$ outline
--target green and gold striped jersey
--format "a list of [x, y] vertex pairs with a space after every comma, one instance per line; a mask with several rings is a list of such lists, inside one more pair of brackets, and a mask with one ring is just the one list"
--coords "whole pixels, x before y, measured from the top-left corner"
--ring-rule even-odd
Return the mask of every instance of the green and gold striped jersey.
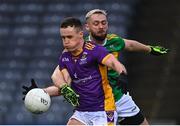
[[[125, 45], [125, 43], [123, 39], [117, 35], [115, 34], [107, 34], [106, 39], [105, 38], [103, 45], [101, 46], [103, 46], [118, 59], [119, 59], [120, 54], [119, 52], [124, 49]], [[121, 89], [118, 89], [118, 85], [116, 84], [117, 82], [117, 78], [119, 75], [117, 72], [109, 68], [108, 71], [108, 79], [111, 85], [113, 92], [115, 100], [116, 101], [118, 101], [122, 96], [123, 95]], [[90, 41], [90, 36], [89, 36], [85, 38], [86, 41]]]

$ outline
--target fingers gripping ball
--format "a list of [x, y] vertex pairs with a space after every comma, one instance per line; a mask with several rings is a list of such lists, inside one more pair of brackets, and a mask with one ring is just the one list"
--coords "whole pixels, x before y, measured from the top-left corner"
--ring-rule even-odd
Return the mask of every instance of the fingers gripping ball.
[[42, 89], [38, 88], [33, 88], [35, 89], [30, 90], [25, 97], [24, 104], [25, 102], [25, 108], [26, 106], [27, 110], [35, 114], [40, 114], [46, 112], [49, 108], [51, 104], [51, 100], [49, 94], [47, 93]]

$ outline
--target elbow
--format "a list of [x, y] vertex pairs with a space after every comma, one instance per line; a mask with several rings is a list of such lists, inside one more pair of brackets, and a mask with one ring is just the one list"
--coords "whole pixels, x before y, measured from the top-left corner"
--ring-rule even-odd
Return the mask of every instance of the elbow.
[[59, 85], [59, 78], [57, 73], [55, 72], [51, 75], [51, 79], [54, 85], [58, 87]]
[[54, 72], [51, 76], [51, 79], [54, 80], [56, 79], [56, 76]]

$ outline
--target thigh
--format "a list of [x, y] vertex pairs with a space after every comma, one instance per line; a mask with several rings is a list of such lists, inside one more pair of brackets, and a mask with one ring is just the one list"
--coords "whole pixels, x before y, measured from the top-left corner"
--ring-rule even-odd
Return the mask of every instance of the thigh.
[[116, 102], [116, 110], [118, 114], [118, 117], [130, 117], [135, 115], [140, 112], [140, 109], [139, 108], [135, 103], [132, 98], [129, 94], [124, 95], [126, 94], [124, 94], [121, 99]]
[[87, 117], [85, 117], [83, 112], [75, 111], [71, 117], [70, 118], [67, 124], [68, 125], [87, 125], [88, 124], [86, 118]]
[[85, 125], [85, 124], [74, 118], [70, 118], [67, 124], [68, 125]]

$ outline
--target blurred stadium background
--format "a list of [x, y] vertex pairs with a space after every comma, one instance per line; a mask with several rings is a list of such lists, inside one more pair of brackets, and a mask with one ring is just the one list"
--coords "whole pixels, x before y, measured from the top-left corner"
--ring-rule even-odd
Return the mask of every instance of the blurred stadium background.
[[147, 54], [123, 52], [123, 60], [126, 64], [129, 74], [129, 79], [131, 90], [131, 94], [138, 105], [151, 124], [180, 124], [180, 114], [179, 110], [180, 102], [178, 99], [180, 92], [179, 78], [180, 56], [177, 52], [180, 47], [178, 42], [180, 30], [180, 1], [178, 0], [94, 0], [0, 0], [0, 124], [65, 124], [72, 113], [73, 108], [67, 103], [63, 102], [63, 98], [61, 97], [52, 98], [52, 105], [48, 112], [41, 115], [33, 115], [25, 109], [22, 99], [22, 91], [21, 86], [30, 84], [30, 79], [34, 78], [40, 87], [47, 87], [51, 82], [50, 77], [56, 65], [57, 65], [58, 57], [62, 50], [62, 45], [60, 44], [59, 31], [59, 24], [64, 17], [71, 16], [75, 16], [80, 18], [84, 23], [84, 16], [89, 10], [97, 8], [104, 9], [109, 13], [109, 23], [110, 27], [109, 32], [115, 33], [125, 38], [134, 39], [146, 44], [155, 45], [162, 45], [171, 49], [171, 52], [167, 55], [159, 57]]

